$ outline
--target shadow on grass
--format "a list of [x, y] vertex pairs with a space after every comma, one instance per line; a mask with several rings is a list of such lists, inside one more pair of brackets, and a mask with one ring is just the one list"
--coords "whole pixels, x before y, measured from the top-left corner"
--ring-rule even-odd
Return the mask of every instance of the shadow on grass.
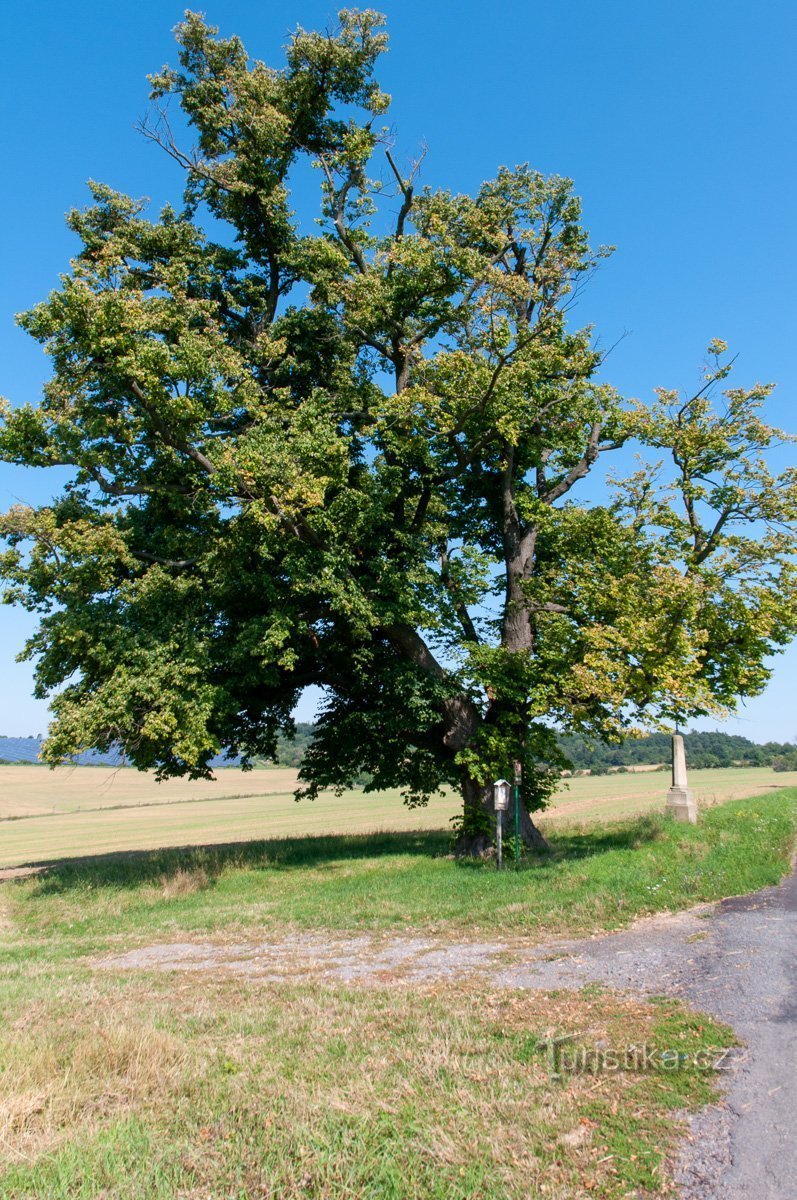
[[[581, 860], [616, 851], [631, 850], [662, 840], [666, 835], [668, 820], [659, 814], [646, 814], [601, 825], [585, 825], [577, 828], [553, 829], [545, 833], [549, 847], [547, 851], [524, 853], [520, 861], [520, 870], [542, 872], [555, 869], [564, 861]], [[494, 860], [459, 859], [457, 863], [458, 868], [476, 870], [495, 869]], [[504, 869], [515, 871], [515, 862], [512, 854], [505, 851]]]
[[548, 835], [552, 853], [545, 858], [557, 860], [564, 858], [582, 858], [618, 850], [634, 849], [661, 840], [672, 825], [669, 818], [661, 814], [645, 814], [638, 817], [619, 820], [610, 824], [583, 827], [573, 830], [553, 831]]
[[[227, 868], [258, 870], [289, 870], [398, 855], [430, 859], [450, 855], [450, 833], [445, 830], [345, 835], [309, 836], [171, 848], [148, 851], [127, 851], [60, 860], [44, 864], [36, 882], [38, 894], [53, 894], [81, 888], [132, 888], [155, 881], [164, 882], [182, 875], [201, 871], [210, 885]], [[564, 860], [582, 859], [619, 850], [627, 850], [659, 840], [665, 833], [661, 818], [643, 816], [607, 826], [584, 827], [576, 830], [552, 831], [549, 835], [550, 850], [546, 853], [524, 856], [520, 869], [543, 871], [553, 869]], [[495, 871], [493, 859], [460, 859], [452, 863], [457, 869], [473, 871]]]
[[338, 861], [374, 858], [399, 854], [431, 858], [448, 852], [450, 835], [442, 830], [346, 835], [307, 836], [169, 848], [147, 851], [125, 851], [53, 861], [42, 865], [43, 869], [38, 878], [38, 891], [53, 893], [81, 887], [134, 887], [155, 881], [163, 881], [182, 873], [203, 872], [211, 882], [227, 868], [256, 870], [308, 868]]

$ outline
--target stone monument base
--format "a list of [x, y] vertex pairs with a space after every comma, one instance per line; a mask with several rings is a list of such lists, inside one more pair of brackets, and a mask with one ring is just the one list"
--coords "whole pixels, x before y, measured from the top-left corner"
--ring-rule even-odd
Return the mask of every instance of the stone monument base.
[[676, 820], [689, 822], [693, 824], [697, 822], [697, 805], [693, 793], [689, 788], [672, 786], [667, 792], [667, 812], [671, 813]]

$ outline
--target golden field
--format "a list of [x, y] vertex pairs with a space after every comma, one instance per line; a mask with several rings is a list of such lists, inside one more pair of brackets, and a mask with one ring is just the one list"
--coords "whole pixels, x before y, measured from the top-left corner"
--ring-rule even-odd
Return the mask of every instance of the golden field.
[[[152, 776], [128, 768], [16, 766], [0, 766], [0, 868], [80, 855], [308, 834], [361, 833], [373, 831], [446, 828], [459, 806], [455, 795], [438, 796], [424, 809], [407, 809], [396, 791], [367, 794], [355, 789], [340, 796], [324, 795], [314, 803], [293, 801], [296, 770], [274, 768], [243, 772], [234, 768], [219, 771], [214, 781], [171, 780], [158, 784]], [[602, 820], [662, 808], [669, 779], [667, 772], [656, 771], [594, 777], [580, 776], [564, 782], [552, 806], [540, 819], [542, 824]], [[797, 784], [797, 773], [776, 773], [767, 767], [693, 771], [690, 781], [702, 805], [759, 794]]]

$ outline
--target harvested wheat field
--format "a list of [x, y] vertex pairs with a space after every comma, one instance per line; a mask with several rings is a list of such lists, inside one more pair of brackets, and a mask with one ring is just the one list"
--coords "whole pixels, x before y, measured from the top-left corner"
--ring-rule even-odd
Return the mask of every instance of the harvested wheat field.
[[[324, 795], [316, 802], [295, 802], [296, 770], [277, 768], [245, 772], [235, 769], [221, 770], [213, 781], [172, 780], [157, 784], [152, 776], [129, 769], [83, 767], [50, 769], [36, 765], [0, 767], [0, 868], [85, 854], [299, 835], [445, 829], [459, 806], [455, 795], [436, 796], [425, 809], [407, 809], [396, 790], [369, 794], [354, 789], [340, 796]], [[664, 771], [595, 777], [576, 777], [564, 783], [553, 806], [540, 818], [543, 825], [610, 819], [662, 808], [669, 778]], [[797, 783], [797, 774], [777, 774], [766, 767], [694, 771], [691, 783], [703, 805], [760, 794]]]

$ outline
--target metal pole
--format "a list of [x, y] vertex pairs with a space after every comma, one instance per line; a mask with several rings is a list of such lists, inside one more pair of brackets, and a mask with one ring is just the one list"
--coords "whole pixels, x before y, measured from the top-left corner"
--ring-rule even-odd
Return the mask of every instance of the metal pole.
[[503, 812], [499, 809], [496, 814], [497, 818], [497, 865], [499, 870], [502, 869], [502, 820]]
[[515, 860], [516, 870], [519, 870], [520, 854], [520, 824], [519, 815], [520, 793], [520, 787], [522, 776], [522, 769], [521, 764], [517, 759], [514, 763], [514, 777], [515, 785], [514, 789], [515, 811]]

